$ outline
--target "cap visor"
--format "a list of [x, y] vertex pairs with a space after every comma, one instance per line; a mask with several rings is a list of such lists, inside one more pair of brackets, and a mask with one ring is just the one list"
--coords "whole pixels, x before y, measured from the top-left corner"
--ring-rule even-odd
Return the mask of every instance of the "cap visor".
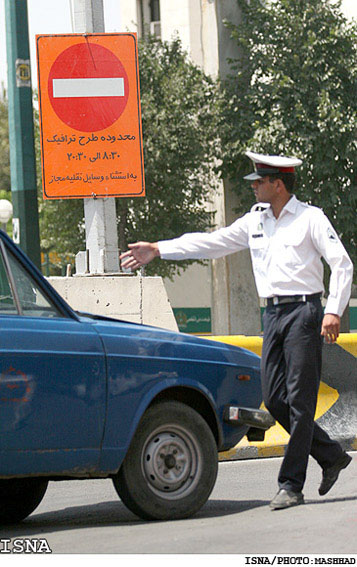
[[262, 176], [255, 172], [252, 173], [246, 176], [243, 177], [245, 178], [243, 179], [252, 181], [255, 180], [262, 179]]

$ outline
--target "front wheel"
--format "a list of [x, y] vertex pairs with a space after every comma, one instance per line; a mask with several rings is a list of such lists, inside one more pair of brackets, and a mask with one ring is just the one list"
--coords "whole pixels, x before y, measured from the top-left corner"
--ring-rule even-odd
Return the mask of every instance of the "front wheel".
[[218, 457], [215, 439], [207, 423], [195, 410], [179, 402], [167, 401], [155, 404], [148, 409], [142, 418], [121, 468], [113, 480], [115, 488], [121, 499], [128, 508], [142, 518], [153, 520], [169, 520], [189, 517], [200, 509], [207, 500], [215, 484], [218, 467]]
[[48, 483], [47, 479], [29, 478], [25, 478], [17, 479], [10, 479], [0, 480], [0, 524], [7, 524], [19, 522], [33, 512], [41, 502], [47, 489]]

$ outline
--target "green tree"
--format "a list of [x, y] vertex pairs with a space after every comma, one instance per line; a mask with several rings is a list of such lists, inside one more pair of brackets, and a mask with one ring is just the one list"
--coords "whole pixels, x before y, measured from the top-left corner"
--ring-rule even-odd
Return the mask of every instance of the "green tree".
[[[218, 144], [217, 124], [219, 92], [217, 84], [190, 61], [177, 38], [172, 43], [162, 42], [151, 35], [140, 41], [139, 50], [141, 97], [143, 128], [145, 175], [147, 195], [144, 199], [119, 200], [119, 223], [126, 227], [126, 233], [121, 240], [122, 248], [126, 247], [125, 237], [129, 242], [140, 239], [155, 240], [173, 237], [188, 231], [204, 231], [211, 227], [213, 219], [206, 206], [210, 194], [216, 187], [217, 179], [213, 170], [213, 159]], [[193, 262], [187, 261], [179, 264], [175, 262], [154, 262], [147, 267], [147, 272], [170, 276]]]
[[356, 120], [357, 114], [357, 31], [355, 24], [347, 22], [340, 9], [340, 3], [327, 0], [277, 0], [263, 3], [259, 0], [237, 0], [242, 12], [242, 22], [238, 25], [228, 23], [233, 39], [239, 47], [240, 57], [231, 62], [232, 74], [226, 85], [227, 99], [222, 118], [223, 175], [231, 178], [242, 205], [241, 213], [252, 203], [252, 196], [241, 179], [251, 166], [243, 153], [248, 149], [262, 153], [277, 153], [300, 156], [304, 162], [298, 173], [298, 197], [322, 208], [334, 224], [353, 260], [357, 260], [356, 208], [357, 204]]
[[[206, 205], [210, 193], [216, 189], [217, 177], [214, 171], [212, 158], [217, 152], [218, 136], [217, 132], [219, 92], [218, 85], [189, 60], [178, 39], [169, 44], [150, 36], [139, 41], [140, 86], [143, 129], [146, 197], [133, 199], [125, 198], [117, 199], [119, 247], [123, 250], [127, 247], [128, 242], [171, 238], [187, 231], [205, 231], [212, 226], [213, 218]], [[48, 248], [54, 247], [58, 253], [83, 249], [83, 201], [44, 201], [40, 200], [42, 245]], [[192, 262], [186, 261], [179, 264], [175, 262], [154, 262], [147, 267], [147, 274], [157, 273], [170, 277]]]
[[[9, 152], [9, 140], [8, 117], [8, 106], [5, 89], [4, 88], [0, 100], [0, 199], [12, 200], [11, 195], [10, 161]], [[12, 220], [11, 218], [7, 224], [7, 231], [10, 236], [12, 235]]]
[[[40, 237], [41, 251], [45, 253], [53, 251], [60, 255], [72, 257], [74, 262], [75, 254], [79, 251], [85, 249], [84, 208], [82, 200], [58, 200], [52, 201], [44, 199], [42, 189], [41, 146], [39, 127], [39, 114], [36, 103], [34, 106], [34, 129], [37, 181], [40, 233]], [[34, 100], [37, 104], [38, 95], [37, 90], [34, 94]]]
[[3, 96], [0, 100], [0, 184], [1, 198], [5, 198], [11, 200], [10, 194], [11, 188], [10, 172], [9, 149], [8, 113], [8, 105], [4, 92]]

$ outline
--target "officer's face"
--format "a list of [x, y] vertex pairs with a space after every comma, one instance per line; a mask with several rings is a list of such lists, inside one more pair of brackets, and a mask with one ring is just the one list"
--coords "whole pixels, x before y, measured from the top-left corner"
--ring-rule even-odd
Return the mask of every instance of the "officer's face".
[[257, 202], [261, 202], [272, 203], [277, 194], [276, 179], [271, 182], [269, 176], [264, 177], [256, 180], [252, 182], [251, 186], [254, 191], [254, 194], [256, 198]]

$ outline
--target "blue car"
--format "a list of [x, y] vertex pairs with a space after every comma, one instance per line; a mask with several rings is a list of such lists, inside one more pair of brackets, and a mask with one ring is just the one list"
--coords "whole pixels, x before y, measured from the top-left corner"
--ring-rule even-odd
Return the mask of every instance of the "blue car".
[[200, 509], [207, 500], [215, 484], [219, 452], [234, 447], [245, 434], [260, 439], [274, 422], [268, 413], [258, 409], [261, 403], [259, 357], [244, 349], [158, 328], [76, 312], [60, 297], [32, 263], [4, 232], [0, 231], [0, 324], [1, 328], [0, 357], [0, 524], [18, 522], [30, 514], [42, 500], [49, 481], [89, 478], [111, 478], [122, 501], [138, 516], [145, 519], [164, 520], [188, 517]]

